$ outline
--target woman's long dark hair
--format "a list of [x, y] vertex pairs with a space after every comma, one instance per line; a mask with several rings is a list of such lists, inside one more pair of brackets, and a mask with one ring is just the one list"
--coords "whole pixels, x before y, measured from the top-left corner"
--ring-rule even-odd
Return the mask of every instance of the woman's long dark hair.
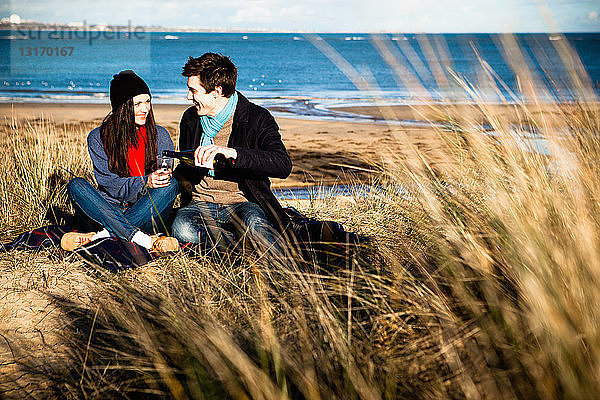
[[[138, 146], [138, 133], [136, 129], [134, 112], [133, 99], [130, 98], [116, 109], [107, 115], [104, 119], [101, 126], [100, 134], [104, 149], [108, 157], [108, 162], [109, 170], [122, 177], [126, 177], [130, 176], [127, 160], [128, 155], [127, 153], [129, 146]], [[147, 138], [145, 152], [145, 164], [144, 166], [145, 174], [151, 173], [155, 166], [157, 158], [157, 132], [154, 118], [152, 108], [150, 108], [145, 123]]]

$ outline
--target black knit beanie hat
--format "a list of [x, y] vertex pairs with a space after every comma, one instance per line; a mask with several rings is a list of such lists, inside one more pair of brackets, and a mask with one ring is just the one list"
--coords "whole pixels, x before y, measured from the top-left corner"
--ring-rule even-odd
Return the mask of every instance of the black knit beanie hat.
[[129, 99], [140, 94], [146, 94], [150, 95], [150, 90], [144, 80], [137, 75], [131, 70], [124, 70], [113, 76], [113, 78], [110, 84], [110, 98], [112, 109], [114, 112], [118, 107]]

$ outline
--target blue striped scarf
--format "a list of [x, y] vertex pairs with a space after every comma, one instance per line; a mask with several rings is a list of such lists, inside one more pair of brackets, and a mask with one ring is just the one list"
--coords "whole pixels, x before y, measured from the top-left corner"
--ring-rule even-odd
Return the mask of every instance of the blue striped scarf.
[[[202, 146], [214, 144], [214, 138], [224, 125], [233, 115], [237, 106], [238, 98], [237, 92], [233, 92], [235, 93], [229, 98], [227, 103], [223, 109], [214, 117], [206, 115], [200, 116], [200, 120], [203, 132], [200, 144]], [[211, 170], [207, 173], [211, 176], [214, 176], [214, 171]]]

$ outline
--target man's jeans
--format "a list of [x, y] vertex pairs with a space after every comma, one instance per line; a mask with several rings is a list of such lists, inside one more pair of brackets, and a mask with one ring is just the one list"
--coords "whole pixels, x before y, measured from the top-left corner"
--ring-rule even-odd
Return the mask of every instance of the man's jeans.
[[245, 202], [226, 205], [207, 202], [193, 202], [186, 207], [179, 209], [172, 226], [172, 234], [181, 242], [199, 243], [202, 249], [206, 251], [215, 248], [222, 250], [231, 250], [248, 238], [253, 247], [261, 253], [265, 251], [272, 253], [277, 253], [281, 251], [282, 238], [268, 219], [263, 210], [254, 202]]
[[178, 183], [173, 177], [168, 186], [154, 189], [148, 189], [148, 193], [144, 195], [134, 204], [129, 208], [124, 210], [111, 204], [86, 180], [82, 178], [74, 178], [68, 183], [67, 188], [68, 193], [75, 206], [76, 210], [93, 222], [107, 229], [114, 236], [130, 241], [139, 229], [148, 234], [166, 230], [164, 224], [172, 208], [175, 199], [178, 193]]

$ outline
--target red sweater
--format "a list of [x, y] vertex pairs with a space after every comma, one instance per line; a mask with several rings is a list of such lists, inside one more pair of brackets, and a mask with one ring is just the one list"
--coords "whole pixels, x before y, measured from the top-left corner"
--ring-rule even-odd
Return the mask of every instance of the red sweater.
[[143, 176], [145, 172], [145, 154], [147, 138], [146, 129], [144, 125], [143, 125], [138, 128], [138, 146], [129, 146], [127, 153], [128, 154], [127, 158], [128, 168], [131, 176]]

